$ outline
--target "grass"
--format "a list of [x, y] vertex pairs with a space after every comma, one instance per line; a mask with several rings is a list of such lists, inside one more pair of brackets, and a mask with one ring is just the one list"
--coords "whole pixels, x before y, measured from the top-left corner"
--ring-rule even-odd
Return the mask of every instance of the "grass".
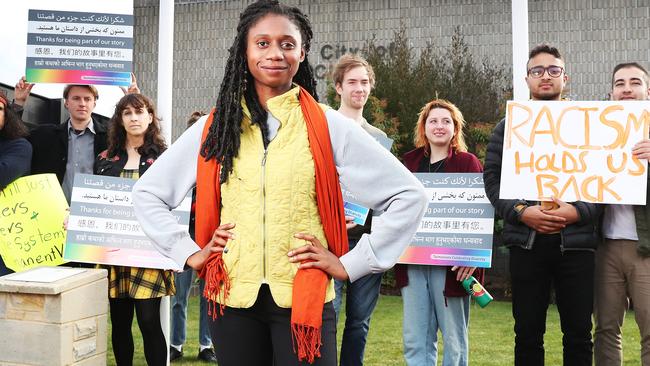
[[[473, 303], [471, 308], [469, 336], [470, 340], [470, 365], [488, 366], [493, 365], [512, 365], [514, 361], [513, 353], [514, 343], [513, 323], [510, 302], [494, 302], [482, 309]], [[404, 365], [402, 353], [402, 307], [401, 296], [382, 296], [373, 315], [365, 356], [365, 365], [373, 366], [396, 365]], [[546, 349], [546, 365], [562, 365], [562, 349], [559, 319], [555, 306], [549, 306], [545, 341]], [[190, 297], [188, 316], [188, 341], [184, 347], [185, 357], [173, 365], [207, 365], [195, 359], [198, 352], [198, 297]], [[627, 313], [623, 331], [624, 365], [638, 365], [640, 352], [639, 333], [632, 313]], [[141, 338], [136, 322], [134, 321], [133, 331], [135, 342], [134, 365], [146, 365]], [[110, 342], [110, 330], [109, 333], [108, 365], [115, 365]], [[339, 343], [342, 332], [343, 318], [339, 322], [338, 333]], [[438, 366], [442, 362], [441, 355], [438, 359]]]

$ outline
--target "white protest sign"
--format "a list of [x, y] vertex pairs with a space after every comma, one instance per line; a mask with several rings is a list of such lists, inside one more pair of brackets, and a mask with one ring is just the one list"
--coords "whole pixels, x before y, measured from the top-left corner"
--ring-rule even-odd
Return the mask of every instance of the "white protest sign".
[[28, 81], [34, 83], [55, 83], [78, 84], [113, 85], [128, 86], [131, 82], [131, 74], [133, 67], [133, 32], [134, 26], [133, 5], [131, 0], [121, 0], [106, 2], [76, 2], [71, 9], [69, 2], [63, 1], [49, 2], [33, 1], [28, 12], [27, 52], [25, 74]]
[[[137, 267], [182, 270], [180, 266], [156, 250], [151, 241], [142, 230], [133, 210], [131, 192], [136, 181], [128, 178], [82, 174], [75, 174], [69, 217], [67, 228], [67, 239], [63, 256], [68, 261]], [[177, 208], [171, 211], [181, 226], [187, 228], [190, 216], [191, 197], [189, 194]]]
[[548, 200], [553, 196], [567, 202], [579, 201], [614, 204], [646, 204], [647, 160], [640, 160], [632, 155], [632, 146], [648, 136], [650, 121], [650, 101], [540, 101], [510, 102], [507, 106], [504, 135], [500, 198], [505, 199]]

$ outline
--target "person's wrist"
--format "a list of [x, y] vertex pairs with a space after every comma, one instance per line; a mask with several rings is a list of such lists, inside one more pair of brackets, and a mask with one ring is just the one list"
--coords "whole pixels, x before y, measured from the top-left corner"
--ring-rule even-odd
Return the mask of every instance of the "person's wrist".
[[513, 206], [513, 210], [514, 210], [517, 216], [518, 221], [521, 221], [523, 213], [529, 207], [526, 201], [519, 201]]
[[578, 209], [575, 205], [574, 203], [569, 203], [570, 207], [573, 209], [573, 213], [572, 222], [573, 223], [579, 222], [581, 217]]

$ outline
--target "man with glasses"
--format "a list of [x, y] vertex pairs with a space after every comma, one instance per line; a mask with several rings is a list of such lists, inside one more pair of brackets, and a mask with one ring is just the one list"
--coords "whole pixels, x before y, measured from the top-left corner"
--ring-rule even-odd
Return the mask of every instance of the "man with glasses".
[[[594, 251], [598, 242], [596, 226], [599, 214], [598, 205], [579, 201], [571, 203], [556, 201], [555, 207], [547, 207], [533, 201], [499, 199], [505, 119], [497, 125], [488, 145], [484, 169], [484, 179], [486, 192], [498, 215], [504, 219], [502, 237], [504, 245], [510, 248], [510, 270], [512, 289], [512, 311], [515, 322], [515, 365], [535, 366], [544, 364], [544, 336], [546, 325], [546, 314], [553, 285], [563, 334], [563, 361], [566, 366], [592, 365], [591, 317], [593, 306]], [[547, 101], [559, 101], [568, 78], [563, 59], [557, 48], [543, 44], [532, 49], [529, 54], [526, 80], [532, 100]]]
[[[594, 353], [596, 366], [620, 366], [622, 362], [621, 328], [628, 305], [628, 296], [635, 308], [635, 319], [640, 332], [641, 346], [641, 363], [645, 366], [650, 366], [650, 237], [649, 233], [650, 205], [639, 206], [621, 205], [609, 205], [605, 207], [602, 227], [604, 239], [596, 253], [595, 302], [594, 314], [596, 323]], [[615, 67], [612, 74], [611, 99], [615, 101], [626, 100], [650, 100], [649, 76], [645, 68], [637, 63], [622, 63]], [[638, 159], [650, 159], [650, 141], [646, 138], [635, 145], [631, 153]]]

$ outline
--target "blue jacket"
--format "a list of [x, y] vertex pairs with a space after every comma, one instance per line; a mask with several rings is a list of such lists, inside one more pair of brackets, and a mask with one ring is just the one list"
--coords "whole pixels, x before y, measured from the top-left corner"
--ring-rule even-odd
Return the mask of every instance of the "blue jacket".
[[22, 176], [30, 173], [32, 153], [32, 147], [26, 139], [20, 138], [10, 140], [0, 137], [0, 190], [4, 189], [9, 183]]

